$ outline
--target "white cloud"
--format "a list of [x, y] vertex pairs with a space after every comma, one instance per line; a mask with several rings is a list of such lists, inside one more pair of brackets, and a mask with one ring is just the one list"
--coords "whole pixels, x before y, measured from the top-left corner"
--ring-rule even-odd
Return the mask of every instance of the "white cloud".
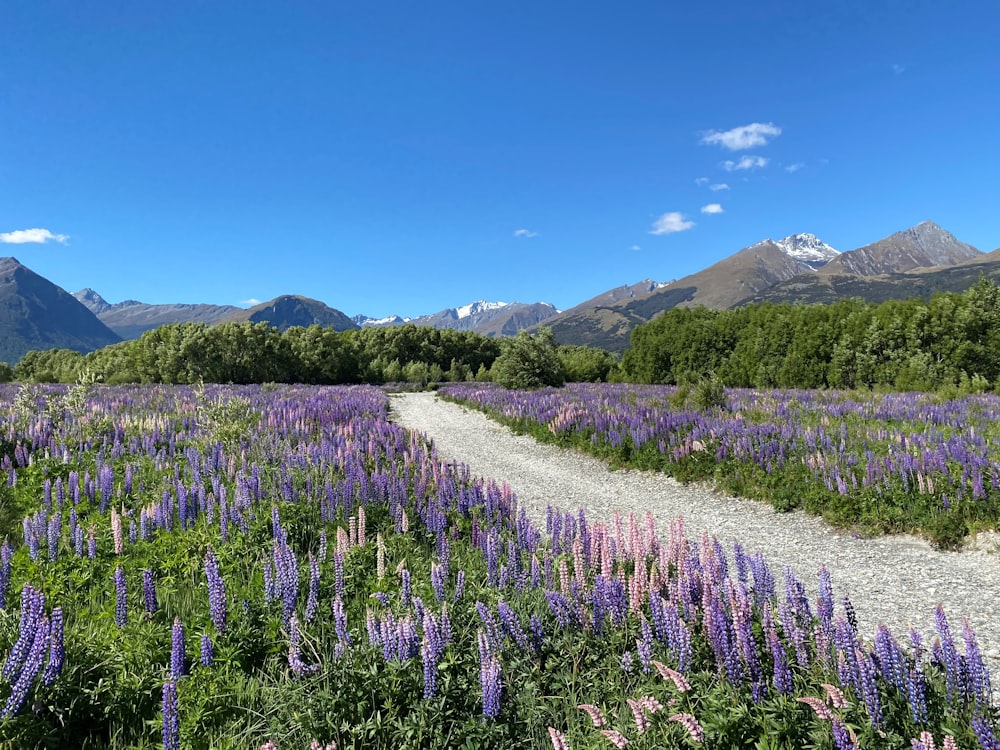
[[35, 228], [30, 229], [18, 230], [10, 232], [0, 233], [0, 243], [13, 244], [44, 244], [51, 240], [63, 244], [67, 243], [69, 236], [62, 234], [54, 234], [49, 229]]
[[898, 64], [894, 64], [891, 66], [894, 74], [898, 75], [903, 73], [907, 69], [902, 65]]
[[703, 186], [709, 183], [709, 178], [705, 177], [699, 177], [694, 180], [696, 185]]
[[700, 143], [708, 145], [719, 145], [729, 150], [738, 151], [765, 145], [770, 138], [778, 136], [782, 132], [781, 128], [771, 123], [753, 123], [738, 127], [725, 131], [710, 130], [702, 136]]
[[640, 251], [641, 249], [641, 247], [637, 245], [634, 245], [629, 248], [633, 251]]
[[725, 212], [721, 205], [717, 203], [714, 203], [703, 206], [701, 209], [701, 213], [708, 214], [720, 214]]
[[669, 212], [661, 215], [653, 224], [653, 228], [649, 233], [655, 235], [664, 235], [688, 230], [694, 227], [695, 223], [685, 219], [681, 212]]
[[251, 307], [255, 306], [261, 303], [261, 300], [256, 299], [251, 297], [251, 298], [241, 301], [238, 304], [242, 306]]
[[715, 192], [725, 190], [729, 190], [730, 186], [725, 183], [717, 183], [709, 186], [710, 190]]
[[731, 171], [746, 170], [766, 166], [770, 160], [764, 157], [747, 155], [742, 157], [737, 161], [727, 160], [723, 162], [721, 166], [727, 171]]
[[804, 163], [798, 162], [800, 163], [795, 163], [788, 165], [784, 168], [786, 172], [792, 173], [796, 172], [805, 167]]
[[530, 238], [537, 237], [539, 233], [526, 229], [521, 228], [514, 231], [513, 236], [519, 238]]

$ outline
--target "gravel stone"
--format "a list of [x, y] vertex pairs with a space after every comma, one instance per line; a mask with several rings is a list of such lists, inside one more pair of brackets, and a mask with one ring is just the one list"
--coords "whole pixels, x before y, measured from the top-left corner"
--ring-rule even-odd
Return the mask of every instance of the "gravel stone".
[[884, 622], [903, 644], [911, 624], [930, 642], [934, 632], [934, 608], [942, 603], [954, 637], [962, 651], [962, 618], [968, 619], [994, 676], [1000, 674], [1000, 535], [982, 534], [959, 552], [936, 551], [927, 541], [907, 535], [863, 539], [802, 512], [778, 513], [764, 503], [720, 493], [705, 484], [682, 484], [663, 474], [633, 470], [610, 470], [604, 462], [581, 452], [539, 443], [530, 436], [512, 434], [510, 429], [469, 408], [441, 400], [432, 392], [392, 394], [390, 418], [401, 426], [425, 435], [435, 444], [440, 459], [465, 463], [475, 475], [508, 483], [534, 522], [544, 528], [544, 515], [547, 504], [570, 511], [583, 507], [590, 521], [609, 522], [615, 513], [623, 515], [652, 513], [662, 534], [671, 520], [683, 516], [687, 537], [698, 540], [703, 532], [720, 540], [731, 551], [733, 541], [740, 541], [748, 553], [763, 551], [782, 591], [784, 566], [790, 567], [815, 599], [818, 588], [817, 573], [823, 563], [829, 569], [837, 599], [848, 594], [857, 611], [861, 633], [872, 639], [878, 622]]

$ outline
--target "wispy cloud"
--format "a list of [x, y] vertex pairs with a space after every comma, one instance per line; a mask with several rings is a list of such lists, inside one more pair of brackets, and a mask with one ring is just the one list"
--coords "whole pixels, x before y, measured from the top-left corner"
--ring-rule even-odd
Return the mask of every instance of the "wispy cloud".
[[641, 249], [642, 248], [638, 245], [632, 245], [630, 249], [633, 251], [640, 251]]
[[729, 150], [738, 151], [765, 145], [772, 138], [781, 134], [781, 128], [771, 123], [753, 123], [741, 126], [725, 131], [711, 130], [706, 132], [701, 138], [700, 143], [706, 145], [719, 145]]
[[261, 300], [252, 297], [245, 300], [240, 301], [238, 304], [242, 306], [251, 307], [255, 306], [261, 303]]
[[708, 214], [720, 214], [724, 213], [724, 209], [720, 204], [716, 203], [712, 203], [704, 206], [700, 209], [701, 213]]
[[681, 212], [669, 212], [661, 215], [653, 224], [653, 228], [649, 233], [655, 235], [664, 235], [688, 230], [696, 226], [693, 221], [686, 220]]
[[17, 230], [0, 234], [0, 243], [13, 244], [44, 244], [50, 241], [66, 244], [69, 238], [68, 235], [60, 234], [56, 234], [47, 229], [37, 228]]
[[513, 232], [513, 236], [519, 238], [530, 238], [537, 237], [538, 233], [527, 229], [518, 229]]
[[784, 168], [786, 172], [793, 173], [798, 171], [805, 167], [804, 163], [799, 162], [795, 163], [785, 166]]
[[902, 65], [898, 64], [894, 64], [891, 66], [893, 74], [899, 75], [905, 72], [906, 68]]
[[701, 186], [707, 185], [710, 181], [708, 177], [699, 177], [694, 180], [695, 184]]
[[716, 192], [730, 189], [729, 185], [725, 183], [717, 183], [709, 186], [709, 190]]
[[737, 161], [727, 160], [723, 162], [721, 166], [727, 171], [733, 171], [746, 170], [766, 166], [769, 162], [768, 158], [757, 156], [747, 155], [742, 157]]

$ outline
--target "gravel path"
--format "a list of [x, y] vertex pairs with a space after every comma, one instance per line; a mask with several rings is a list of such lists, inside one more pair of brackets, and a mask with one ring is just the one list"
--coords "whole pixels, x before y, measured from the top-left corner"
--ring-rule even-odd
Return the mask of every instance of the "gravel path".
[[862, 634], [872, 637], [876, 623], [884, 621], [901, 640], [911, 624], [926, 636], [933, 633], [934, 607], [942, 602], [954, 635], [960, 642], [962, 617], [968, 617], [995, 676], [1000, 674], [1000, 555], [995, 538], [971, 551], [937, 552], [926, 542], [909, 535], [862, 540], [802, 512], [779, 514], [763, 503], [720, 494], [701, 484], [684, 485], [662, 474], [632, 470], [610, 471], [604, 463], [586, 454], [539, 443], [529, 436], [519, 436], [475, 410], [440, 400], [431, 392], [392, 395], [392, 421], [432, 439], [441, 458], [468, 464], [473, 474], [507, 482], [534, 521], [544, 527], [544, 513], [547, 503], [570, 511], [583, 506], [590, 521], [609, 521], [614, 513], [652, 512], [664, 533], [670, 520], [683, 515], [688, 538], [698, 539], [704, 529], [731, 549], [732, 541], [741, 541], [748, 553], [763, 551], [780, 585], [783, 566], [790, 566], [816, 596], [816, 573], [822, 563], [830, 570], [835, 596], [848, 593], [857, 611]]

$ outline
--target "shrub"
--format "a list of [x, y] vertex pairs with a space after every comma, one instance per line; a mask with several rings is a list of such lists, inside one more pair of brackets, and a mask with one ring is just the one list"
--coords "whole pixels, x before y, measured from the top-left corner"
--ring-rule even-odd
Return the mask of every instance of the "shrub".
[[551, 329], [542, 329], [536, 334], [531, 334], [524, 330], [520, 331], [515, 337], [504, 340], [501, 345], [501, 353], [495, 362], [492, 372], [494, 381], [508, 389], [535, 389], [547, 386], [560, 387], [565, 383], [565, 376]]

